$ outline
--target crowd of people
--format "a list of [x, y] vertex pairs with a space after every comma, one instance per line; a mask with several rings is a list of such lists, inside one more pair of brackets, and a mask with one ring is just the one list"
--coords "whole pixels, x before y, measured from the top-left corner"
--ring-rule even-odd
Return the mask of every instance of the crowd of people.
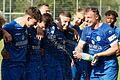
[[[17, 18], [10, 22], [6, 23], [5, 24], [6, 21], [4, 17], [0, 15], [0, 39], [4, 39], [4, 47], [1, 53], [3, 58], [2, 60], [1, 69], [2, 80], [117, 80], [119, 70], [117, 57], [120, 55], [120, 28], [115, 25], [115, 23], [117, 20], [118, 15], [116, 11], [112, 10], [110, 10], [106, 11], [105, 16], [105, 21], [101, 23], [101, 16], [99, 13], [98, 9], [93, 7], [84, 8], [80, 8], [76, 11], [74, 15], [72, 16], [71, 13], [65, 10], [62, 10], [55, 21], [53, 20], [52, 15], [50, 11], [49, 6], [47, 3], [43, 3], [45, 4], [40, 4], [36, 7], [32, 6], [25, 10], [25, 15]], [[70, 20], [73, 16], [73, 21]]]

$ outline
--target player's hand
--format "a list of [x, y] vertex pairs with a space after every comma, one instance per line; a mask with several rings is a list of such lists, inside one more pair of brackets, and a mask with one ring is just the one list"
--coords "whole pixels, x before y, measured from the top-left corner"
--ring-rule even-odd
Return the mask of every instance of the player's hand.
[[9, 59], [9, 54], [4, 48], [1, 52], [1, 54], [4, 60], [5, 59]]
[[10, 42], [12, 40], [12, 36], [5, 30], [3, 30], [3, 40], [6, 42]]
[[73, 54], [74, 58], [81, 59], [82, 58], [82, 54], [75, 51], [73, 51]]
[[119, 48], [116, 52], [116, 55], [117, 57], [120, 56], [120, 52]]
[[99, 57], [97, 53], [96, 55], [95, 53], [94, 58], [91, 62], [91, 65], [94, 66], [98, 60], [98, 56]]
[[43, 35], [36, 35], [37, 39], [41, 40], [43, 37]]
[[41, 27], [37, 27], [37, 36], [36, 34], [37, 39], [41, 40], [44, 36], [44, 31]]

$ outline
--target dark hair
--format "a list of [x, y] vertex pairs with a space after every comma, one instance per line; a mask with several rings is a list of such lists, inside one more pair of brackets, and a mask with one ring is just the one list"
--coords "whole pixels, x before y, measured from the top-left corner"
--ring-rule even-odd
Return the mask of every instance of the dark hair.
[[91, 7], [89, 7], [85, 9], [85, 12], [93, 11], [96, 15], [98, 15], [100, 21], [101, 19], [101, 15], [100, 17], [99, 10], [97, 8]]
[[63, 10], [60, 12], [60, 15], [65, 16], [71, 18], [71, 13], [67, 11]]
[[46, 22], [45, 23], [45, 25], [46, 27], [52, 24], [53, 23], [53, 19], [51, 14], [47, 13], [44, 13], [42, 16], [42, 21]]
[[0, 27], [4, 26], [2, 25], [5, 24], [6, 20], [5, 19], [1, 14], [0, 17]]
[[45, 6], [49, 7], [50, 6], [46, 3], [42, 3], [44, 4], [38, 4], [37, 7], [38, 8], [42, 7], [40, 6]]
[[37, 20], [41, 20], [42, 15], [41, 14], [38, 8], [36, 7], [29, 7], [26, 11], [25, 13], [29, 15], [33, 18]]
[[115, 18], [119, 16], [118, 15], [117, 12], [112, 10], [108, 10], [105, 14], [105, 16], [108, 16], [113, 15]]

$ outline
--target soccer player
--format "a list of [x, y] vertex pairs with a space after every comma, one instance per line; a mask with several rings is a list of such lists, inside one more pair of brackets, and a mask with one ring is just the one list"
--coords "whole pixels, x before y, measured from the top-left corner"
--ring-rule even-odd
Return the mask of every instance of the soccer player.
[[[74, 79], [77, 80], [89, 80], [91, 71], [91, 64], [90, 66], [91, 62], [89, 61], [83, 60], [79, 60], [75, 59], [74, 62], [74, 64], [76, 68], [76, 70], [74, 69], [74, 65], [72, 70], [74, 70], [73, 73], [75, 73], [74, 76], [75, 74]], [[78, 31], [76, 32], [78, 32], [80, 37], [81, 37], [82, 31], [86, 25], [84, 20], [84, 16], [85, 10], [84, 8], [79, 8], [76, 12], [74, 16], [74, 18], [72, 24], [74, 29]], [[87, 44], [84, 48], [83, 52], [88, 53], [88, 51]]]
[[84, 9], [80, 8], [79, 8], [74, 15], [74, 18], [72, 22], [73, 28], [76, 29], [79, 34], [79, 36], [81, 36], [82, 30], [85, 26], [84, 19]]
[[[42, 16], [42, 21], [37, 23], [37, 26], [40, 26], [36, 28], [34, 25], [34, 27], [30, 27], [28, 31], [29, 31], [29, 47], [28, 47], [30, 51], [28, 51], [28, 56], [27, 56], [28, 58], [27, 67], [26, 80], [62, 80], [62, 77], [59, 75], [62, 75], [61, 69], [59, 69], [58, 63], [55, 61], [53, 56], [46, 51], [49, 50], [48, 45], [49, 45], [51, 44], [44, 43], [44, 37], [46, 41], [46, 39], [45, 36], [46, 38], [45, 32], [47, 28], [48, 27], [52, 25], [53, 20], [51, 15], [47, 13], [44, 13]], [[36, 35], [41, 35], [41, 38], [39, 39], [37, 39]], [[39, 31], [39, 34], [36, 32]], [[45, 46], [46, 45], [48, 46]]]
[[27, 28], [36, 24], [37, 21], [41, 18], [40, 11], [35, 7], [29, 7], [26, 11], [24, 16], [18, 18], [5, 25], [4, 24], [4, 29], [9, 32], [12, 36], [12, 41], [5, 43], [4, 44], [4, 51], [5, 49], [8, 55], [8, 58], [7, 59], [3, 58], [2, 63], [2, 80], [24, 80], [25, 67], [26, 57], [28, 42], [28, 33]]
[[[56, 32], [57, 31], [57, 35], [56, 35], [58, 39], [58, 44], [59, 48], [61, 43], [61, 45], [61, 49], [58, 49], [57, 54], [60, 54], [56, 57], [58, 57], [58, 60], [62, 68], [62, 71], [64, 76], [64, 80], [70, 80], [72, 79], [71, 66], [72, 55], [73, 57], [72, 52], [73, 51], [76, 45], [76, 44], [77, 39], [76, 41], [75, 36], [76, 34], [74, 33], [78, 32], [74, 29], [69, 27], [70, 25], [71, 14], [70, 13], [66, 11], [62, 11], [59, 15], [59, 18], [56, 20], [57, 28], [55, 28], [56, 30], [53, 32], [55, 32], [54, 35]], [[63, 40], [62, 44], [61, 42]], [[56, 29], [58, 28], [58, 30]], [[63, 49], [62, 47], [63, 45]], [[57, 36], [58, 35], [60, 36]]]
[[[106, 18], [105, 16], [105, 22], [109, 24], [115, 31], [116, 34], [118, 38], [119, 46], [120, 44], [120, 28], [115, 25], [115, 23], [117, 20], [118, 15], [116, 11], [112, 10], [108, 10], [108, 12], [107, 10], [105, 14]], [[116, 53], [116, 56], [119, 56], [120, 54], [119, 49]]]
[[44, 4], [38, 4], [38, 6], [37, 6], [43, 16], [44, 13], [50, 13], [49, 5], [46, 3], [42, 3]]
[[5, 19], [1, 14], [0, 16], [0, 40], [3, 38], [5, 42], [8, 42], [12, 40], [12, 38], [10, 34], [5, 30], [1, 27], [5, 24], [6, 20]]
[[[58, 38], [59, 37], [54, 37], [58, 34], [54, 34], [54, 29], [56, 26], [54, 22], [53, 23], [53, 19], [52, 16], [48, 13], [44, 13], [42, 17], [42, 18], [43, 21], [45, 25], [44, 29], [45, 27], [44, 37], [42, 41], [42, 46], [43, 44], [42, 48], [45, 50], [43, 51], [44, 53], [42, 56], [43, 68], [45, 76], [45, 79], [48, 80], [63, 80], [63, 75], [60, 64], [56, 58], [58, 58], [54, 56], [59, 54], [55, 53], [57, 52], [57, 48], [55, 48], [57, 44], [58, 45], [56, 40], [54, 40]], [[57, 30], [56, 33], [58, 32]]]
[[86, 8], [85, 13], [85, 20], [87, 23], [88, 27], [85, 27], [82, 33], [82, 35], [77, 47], [76, 48], [75, 50], [76, 52], [74, 55], [75, 58], [79, 58], [80, 60], [82, 58], [83, 48], [84, 44], [87, 43], [89, 44], [89, 54], [94, 56], [94, 58], [92, 62], [91, 61], [91, 65], [93, 66], [91, 73], [90, 79], [93, 80], [117, 80], [118, 70], [118, 63], [116, 55], [115, 51], [116, 52], [118, 50], [118, 46], [117, 42], [118, 40], [115, 34], [114, 29], [111, 28], [108, 24], [104, 23], [100, 23], [100, 17], [99, 12], [97, 8]]

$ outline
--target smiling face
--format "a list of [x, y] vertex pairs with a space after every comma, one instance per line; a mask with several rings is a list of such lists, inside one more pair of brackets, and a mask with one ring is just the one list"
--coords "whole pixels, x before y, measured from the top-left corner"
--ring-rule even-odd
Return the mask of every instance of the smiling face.
[[84, 14], [80, 12], [77, 12], [75, 16], [74, 17], [74, 24], [77, 26], [79, 26], [82, 22], [84, 18]]
[[85, 15], [85, 21], [88, 26], [92, 26], [96, 24], [98, 19], [98, 16], [92, 11], [88, 11], [90, 12], [86, 12]]

